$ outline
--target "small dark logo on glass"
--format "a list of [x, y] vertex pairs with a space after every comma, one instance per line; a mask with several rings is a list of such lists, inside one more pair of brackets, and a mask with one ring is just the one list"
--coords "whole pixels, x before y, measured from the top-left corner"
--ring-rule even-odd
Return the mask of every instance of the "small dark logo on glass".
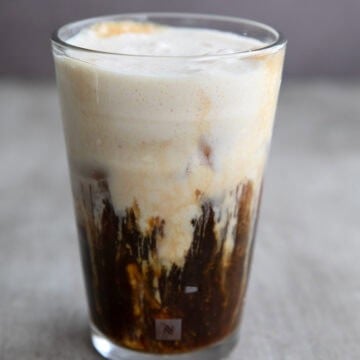
[[181, 338], [181, 334], [182, 320], [180, 319], [155, 319], [155, 327], [156, 339], [158, 340], [169, 341], [180, 340]]

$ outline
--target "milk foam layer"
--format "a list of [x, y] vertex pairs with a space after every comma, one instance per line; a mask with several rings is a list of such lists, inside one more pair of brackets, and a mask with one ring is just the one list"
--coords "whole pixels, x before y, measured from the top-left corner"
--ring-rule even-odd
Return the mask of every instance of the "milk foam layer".
[[[76, 198], [77, 185], [88, 169], [96, 169], [106, 174], [113, 204], [119, 213], [135, 205], [139, 209], [141, 231], [147, 232], [151, 218], [158, 217], [165, 220], [165, 236], [158, 245], [159, 256], [164, 265], [181, 264], [192, 240], [193, 229], [190, 220], [201, 215], [201, 201], [211, 200], [216, 213], [232, 213], [238, 200], [233, 195], [237, 187], [249, 180], [255, 184], [255, 193], [259, 193], [263, 171], [271, 136], [283, 58], [283, 50], [254, 57], [228, 56], [209, 59], [147, 58], [85, 53], [68, 49], [66, 56], [59, 54], [55, 56], [58, 81], [61, 94], [65, 130]], [[81, 32], [68, 42], [74, 45], [111, 52], [163, 55], [189, 55], [225, 53], [259, 47], [259, 41], [220, 31], [149, 26], [143, 31], [126, 23], [99, 25]], [[219, 223], [216, 228], [219, 234], [227, 228], [225, 247], [231, 253], [235, 222], [230, 221], [229, 225]]]
[[207, 29], [179, 28], [174, 28], [151, 24], [140, 24], [132, 22], [123, 22], [119, 23], [101, 23], [89, 28], [84, 29], [68, 41], [70, 44], [94, 50], [108, 52], [134, 55], [167, 56], [192, 56], [224, 54], [254, 49], [265, 46], [264, 44], [254, 39], [243, 37], [233, 33]]

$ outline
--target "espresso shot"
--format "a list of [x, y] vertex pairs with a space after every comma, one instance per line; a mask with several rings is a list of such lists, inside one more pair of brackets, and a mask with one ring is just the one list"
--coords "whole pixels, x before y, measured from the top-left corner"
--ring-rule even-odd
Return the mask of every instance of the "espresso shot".
[[[140, 209], [136, 203], [121, 214], [117, 214], [112, 203], [105, 175], [94, 171], [92, 176], [79, 180], [79, 193], [76, 197], [77, 222], [91, 315], [94, 325], [117, 344], [136, 350], [167, 354], [194, 350], [221, 340], [235, 330], [239, 322], [248, 276], [251, 254], [251, 242], [256, 214], [256, 204], [258, 200], [251, 182], [240, 184], [228, 195], [236, 200], [233, 212], [219, 212], [210, 199], [202, 198], [198, 193], [201, 215], [191, 220], [192, 240], [182, 262], [168, 267], [162, 263], [157, 250], [166, 235], [166, 220], [158, 217], [150, 218], [147, 230], [143, 232], [139, 226]], [[229, 236], [234, 244], [230, 252], [225, 248]], [[231, 223], [235, 224], [234, 228], [228, 228]]]

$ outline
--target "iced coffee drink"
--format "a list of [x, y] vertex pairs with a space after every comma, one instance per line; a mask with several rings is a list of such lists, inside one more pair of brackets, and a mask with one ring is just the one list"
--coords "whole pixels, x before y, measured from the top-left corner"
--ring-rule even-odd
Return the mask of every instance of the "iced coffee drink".
[[[264, 168], [270, 144], [284, 54], [284, 42], [277, 32], [263, 25], [246, 21], [215, 17], [179, 16], [177, 22], [164, 16], [152, 17], [129, 15], [83, 21], [65, 26], [55, 34], [53, 44], [81, 251], [93, 332], [116, 349], [128, 349], [148, 354], [179, 354], [204, 349], [224, 341], [236, 331], [241, 316], [247, 284]], [[107, 357], [117, 359], [115, 350]]]

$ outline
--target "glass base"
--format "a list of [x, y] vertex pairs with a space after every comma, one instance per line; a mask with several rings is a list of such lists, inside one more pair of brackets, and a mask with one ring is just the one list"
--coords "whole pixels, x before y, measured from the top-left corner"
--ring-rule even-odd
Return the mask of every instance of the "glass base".
[[124, 347], [122, 347], [114, 343], [103, 334], [91, 323], [91, 337], [92, 343], [96, 350], [105, 358], [111, 360], [156, 360], [160, 359], [183, 360], [223, 360], [228, 359], [231, 352], [237, 343], [238, 337], [238, 331], [236, 331], [221, 341], [205, 348], [186, 353], [169, 355], [156, 354], [152, 354], [134, 351]]

